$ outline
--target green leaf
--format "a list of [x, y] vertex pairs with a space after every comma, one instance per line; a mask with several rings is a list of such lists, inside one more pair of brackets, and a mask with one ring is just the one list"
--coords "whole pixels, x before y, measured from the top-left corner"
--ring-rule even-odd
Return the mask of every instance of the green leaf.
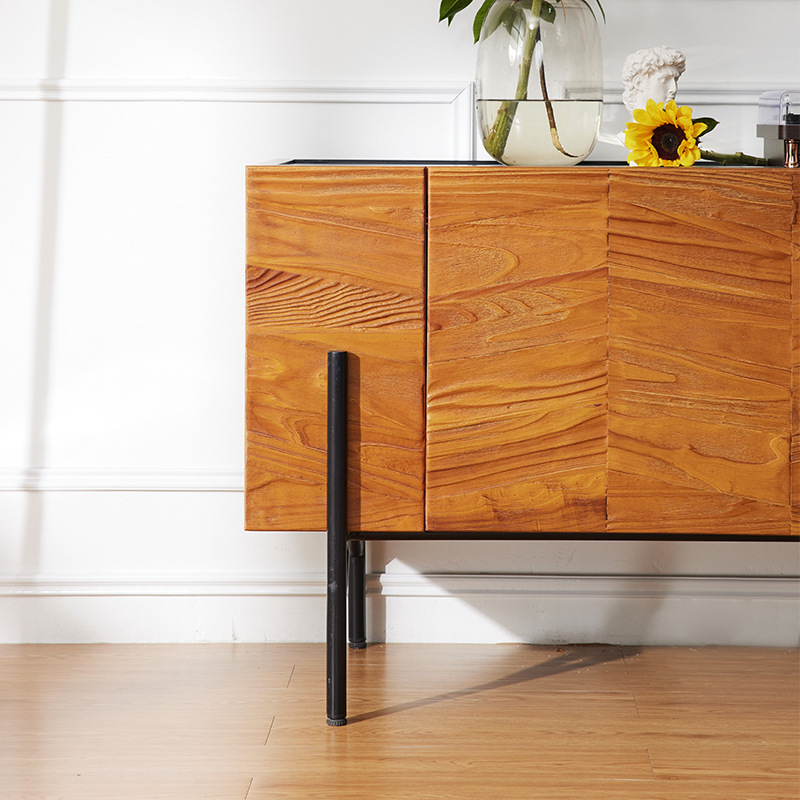
[[554, 6], [550, 3], [545, 0], [542, 3], [540, 15], [540, 19], [547, 22], [552, 23], [555, 21], [556, 15], [556, 11]]
[[[523, 38], [526, 25], [526, 21], [522, 10], [525, 6], [526, 0], [520, 1], [508, 6], [503, 13], [494, 17], [492, 27], [487, 27], [485, 33], [487, 37], [496, 31], [501, 25], [506, 28], [511, 38]], [[473, 29], [476, 36], [476, 43], [483, 27], [484, 19], [478, 25], [478, 18], [482, 13], [484, 17], [491, 7], [495, 4], [498, 0], [486, 0], [477, 15]]]
[[447, 19], [449, 25], [457, 13], [465, 9], [471, 4], [473, 0], [441, 0], [439, 21]]
[[522, 3], [509, 7], [502, 16], [499, 21], [506, 29], [511, 39], [520, 41], [524, 39], [527, 31], [527, 22], [525, 17], [520, 10]]
[[700, 118], [693, 118], [692, 121], [694, 123], [703, 123], [707, 125], [707, 129], [701, 133], [697, 138], [698, 142], [702, 136], [704, 136], [709, 133], [719, 124], [717, 120], [709, 117], [704, 117]]
[[474, 42], [477, 43], [479, 39], [484, 20], [489, 10], [496, 0], [485, 0], [485, 1], [478, 11], [474, 20], [473, 24]]

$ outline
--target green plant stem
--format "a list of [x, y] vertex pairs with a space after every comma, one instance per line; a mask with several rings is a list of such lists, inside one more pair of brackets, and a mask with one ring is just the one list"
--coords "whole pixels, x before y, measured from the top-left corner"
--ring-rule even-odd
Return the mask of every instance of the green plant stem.
[[540, 16], [542, 0], [533, 0], [532, 7], [532, 16], [536, 20], [535, 25], [529, 26], [526, 35], [522, 60], [516, 88], [514, 100], [504, 100], [499, 107], [495, 120], [485, 142], [485, 148], [492, 157], [500, 161], [504, 152], [519, 102], [527, 98], [527, 90], [537, 36], [541, 22]]
[[739, 152], [732, 154], [719, 153], [714, 151], [700, 149], [701, 159], [711, 160], [724, 165], [768, 166], [767, 160]]
[[[541, 40], [541, 16], [542, 0], [533, 0], [531, 11], [532, 16], [536, 21], [535, 25], [528, 27], [514, 100], [504, 100], [499, 107], [495, 120], [485, 142], [486, 151], [499, 162], [504, 152], [519, 103], [527, 99], [530, 76], [536, 43]], [[575, 157], [564, 149], [560, 141], [553, 108], [548, 92], [543, 58], [539, 68], [540, 86], [548, 119], [552, 141], [557, 150], [570, 159]]]
[[556, 149], [565, 156], [569, 158], [577, 158], [565, 150], [561, 143], [556, 124], [555, 116], [553, 107], [549, 97], [546, 80], [544, 60], [542, 59], [539, 70], [540, 76], [540, 86], [545, 105], [552, 141]]

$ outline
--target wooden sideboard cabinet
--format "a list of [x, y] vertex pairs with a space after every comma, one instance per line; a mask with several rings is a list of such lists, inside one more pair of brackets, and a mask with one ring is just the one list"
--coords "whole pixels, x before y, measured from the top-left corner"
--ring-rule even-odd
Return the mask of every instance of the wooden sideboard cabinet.
[[782, 536], [800, 534], [800, 225], [798, 221], [799, 173], [787, 169], [581, 167], [542, 169], [465, 166], [288, 165], [247, 169], [247, 370], [246, 527], [256, 530], [323, 530], [326, 526], [326, 352], [349, 352], [348, 526], [351, 531], [445, 531]]
[[327, 720], [332, 726], [346, 724], [346, 640], [358, 648], [366, 644], [364, 541], [377, 538], [698, 537], [796, 538], [800, 532], [800, 292], [800, 171], [782, 169], [580, 167], [548, 169], [454, 166], [293, 165], [247, 169], [247, 379], [246, 526], [256, 530], [327, 530]]

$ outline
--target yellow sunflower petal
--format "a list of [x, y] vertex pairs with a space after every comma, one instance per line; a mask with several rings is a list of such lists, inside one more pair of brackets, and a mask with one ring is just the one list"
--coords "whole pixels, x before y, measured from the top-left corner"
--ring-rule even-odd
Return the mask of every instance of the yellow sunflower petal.
[[648, 125], [657, 125], [664, 121], [664, 116], [662, 106], [651, 99], [647, 99], [646, 108], [640, 111], [637, 116], [636, 109], [633, 114], [635, 120], [640, 123]]
[[625, 144], [630, 149], [636, 149], [637, 147], [647, 147], [652, 136], [653, 126], [640, 125], [633, 123], [628, 123], [628, 128], [625, 132]]
[[629, 149], [633, 150], [644, 146], [649, 138], [646, 134], [642, 134], [637, 132], [628, 130], [625, 134], [625, 146]]
[[677, 107], [674, 100], [671, 100], [664, 104], [664, 116], [668, 122], [673, 124], [677, 124]]
[[659, 116], [663, 110], [663, 106], [651, 98], [647, 100], [646, 105], [646, 109], [651, 115], [655, 116]]
[[637, 163], [639, 166], [650, 167], [656, 167], [660, 165], [660, 160], [654, 148], [650, 147], [647, 150], [637, 153]]
[[700, 157], [699, 149], [694, 145], [694, 141], [690, 144], [687, 140], [679, 148], [679, 161], [681, 166], [692, 166]]
[[[652, 119], [649, 111], [645, 109], [634, 109], [632, 113], [635, 121], [641, 124], [648, 125], [652, 124], [654, 120]], [[627, 123], [630, 125], [631, 123]]]
[[657, 125], [661, 124], [660, 120], [649, 120], [646, 123], [632, 122], [627, 123], [627, 127], [634, 132], [648, 135]]
[[636, 149], [630, 151], [627, 158], [628, 162], [637, 162], [644, 157], [645, 151]]

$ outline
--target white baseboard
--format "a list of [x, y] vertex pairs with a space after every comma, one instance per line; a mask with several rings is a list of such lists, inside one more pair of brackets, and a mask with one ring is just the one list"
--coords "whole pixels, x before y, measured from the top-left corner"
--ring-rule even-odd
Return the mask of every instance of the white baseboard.
[[[652, 645], [685, 645], [797, 646], [800, 580], [793, 578], [698, 577], [372, 574], [368, 578], [368, 628], [371, 641], [474, 643], [525, 642], [545, 643], [588, 642]], [[294, 574], [288, 575], [212, 576], [0, 577], [0, 642], [133, 642], [324, 641], [325, 581], [323, 574]]]
[[789, 578], [650, 576], [383, 575], [380, 580], [383, 618], [375, 621], [388, 641], [506, 642], [571, 643], [602, 642], [620, 644], [687, 646], [691, 645], [798, 646], [798, 612], [800, 608], [800, 580]]
[[385, 596], [412, 597], [464, 597], [485, 595], [502, 596], [608, 598], [636, 598], [659, 599], [680, 596], [684, 597], [726, 599], [800, 598], [800, 579], [763, 577], [592, 575], [443, 574], [391, 573], [370, 575], [368, 581], [368, 592]]
[[98, 577], [94, 576], [60, 576], [40, 577], [0, 576], [0, 597], [28, 598], [109, 597], [260, 597], [325, 596], [326, 584], [324, 575], [292, 573], [287, 575], [223, 576], [144, 576], [126, 575]]

